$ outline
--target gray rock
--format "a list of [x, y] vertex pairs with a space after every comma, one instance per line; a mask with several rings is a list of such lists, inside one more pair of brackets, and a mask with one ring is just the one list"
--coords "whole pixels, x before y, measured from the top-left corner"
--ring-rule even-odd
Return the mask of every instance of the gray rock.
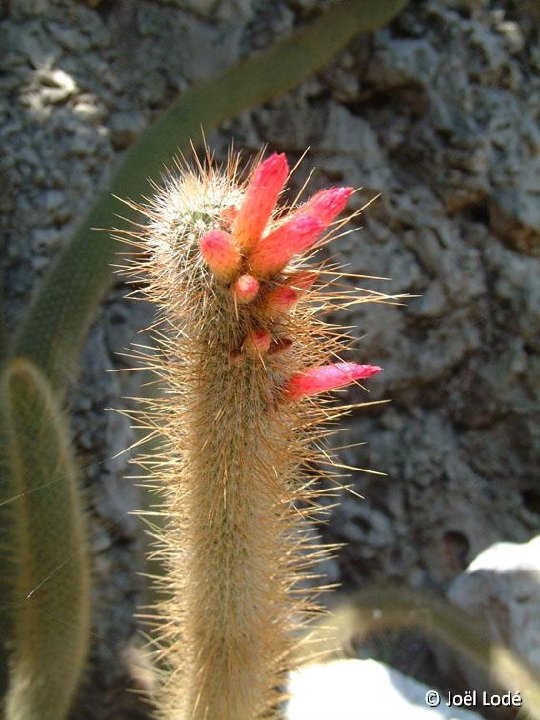
[[534, 191], [513, 189], [502, 189], [496, 192], [490, 200], [490, 222], [492, 229], [512, 247], [518, 251], [540, 257], [540, 205], [539, 200], [540, 190]]

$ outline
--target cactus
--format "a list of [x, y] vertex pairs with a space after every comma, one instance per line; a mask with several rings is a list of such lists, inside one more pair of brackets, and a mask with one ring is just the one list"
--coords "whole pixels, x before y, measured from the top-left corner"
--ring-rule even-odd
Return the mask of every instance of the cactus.
[[11, 546], [12, 538], [10, 533], [9, 520], [11, 519], [12, 489], [10, 484], [7, 480], [9, 476], [6, 470], [6, 457], [5, 438], [4, 434], [0, 433], [0, 720], [4, 720], [2, 708], [3, 700], [7, 690], [9, 679], [8, 659], [9, 655], [9, 641], [12, 625], [9, 604], [10, 585], [9, 580], [13, 572], [11, 553]]
[[231, 162], [226, 172], [201, 166], [170, 179], [149, 206], [136, 208], [148, 216], [147, 228], [132, 233], [126, 240], [142, 252], [129, 256], [128, 276], [145, 279], [143, 294], [160, 307], [161, 317], [157, 354], [147, 360], [162, 381], [165, 392], [146, 412], [146, 427], [163, 432], [164, 444], [160, 457], [139, 459], [144, 468], [153, 468], [153, 478], [162, 492], [164, 523], [151, 527], [166, 573], [158, 583], [164, 597], [155, 610], [160, 656], [169, 669], [158, 698], [159, 717], [169, 720], [252, 720], [279, 716], [280, 689], [293, 662], [295, 623], [315, 612], [314, 597], [302, 597], [298, 583], [326, 551], [310, 544], [305, 522], [318, 514], [320, 463], [328, 464], [328, 454], [320, 448], [326, 424], [350, 408], [330, 405], [326, 392], [376, 374], [380, 367], [335, 361], [344, 341], [343, 330], [323, 323], [314, 316], [314, 304], [329, 307], [352, 297], [337, 286], [331, 294], [322, 293], [323, 279], [333, 275], [321, 265], [307, 265], [304, 260], [333, 238], [342, 225], [336, 222], [353, 189], [335, 188], [319, 192], [301, 206], [288, 211], [274, 208], [288, 176], [286, 156], [275, 154], [253, 168], [247, 184], [237, 181], [237, 159]]
[[7, 456], [13, 500], [9, 507], [11, 540], [9, 544], [13, 573], [11, 581], [9, 608], [13, 629], [10, 645], [9, 687], [5, 703], [5, 720], [61, 720], [66, 717], [81, 674], [89, 643], [89, 569], [81, 499], [67, 429], [47, 382], [42, 375], [29, 361], [17, 358], [9, 361], [4, 377], [2, 410], [8, 438]]

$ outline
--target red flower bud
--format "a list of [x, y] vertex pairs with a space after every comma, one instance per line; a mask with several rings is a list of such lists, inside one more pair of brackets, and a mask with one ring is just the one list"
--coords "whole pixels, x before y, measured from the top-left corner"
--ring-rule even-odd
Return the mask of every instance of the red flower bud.
[[304, 216], [308, 215], [318, 219], [327, 227], [345, 207], [354, 188], [348, 187], [342, 188], [332, 188], [320, 191], [297, 209], [294, 213], [294, 217]]
[[233, 225], [233, 233], [241, 250], [248, 251], [258, 241], [271, 216], [279, 194], [282, 190], [288, 174], [288, 164], [284, 154], [273, 154], [254, 169], [249, 181], [243, 202], [237, 212]]
[[249, 259], [252, 273], [259, 277], [270, 277], [278, 273], [284, 268], [294, 255], [301, 253], [313, 245], [325, 227], [322, 222], [309, 216], [296, 217], [294, 217], [280, 226], [257, 243]]
[[244, 346], [249, 353], [256, 354], [260, 354], [268, 352], [271, 344], [271, 337], [269, 332], [263, 329], [257, 329], [249, 332], [244, 342]]
[[260, 285], [257, 279], [251, 275], [247, 274], [242, 274], [237, 280], [234, 286], [233, 291], [238, 303], [243, 304], [248, 304], [254, 299], [258, 292]]
[[200, 238], [199, 243], [201, 252], [206, 262], [216, 277], [224, 282], [230, 282], [234, 277], [238, 271], [240, 264], [240, 254], [234, 243], [233, 237], [229, 233], [219, 230], [211, 230]]
[[285, 388], [291, 400], [297, 400], [307, 396], [336, 389], [347, 385], [356, 380], [367, 378], [381, 371], [381, 367], [368, 365], [359, 365], [352, 363], [336, 363], [309, 369], [304, 372], [296, 374], [290, 379]]
[[265, 302], [266, 308], [271, 312], [278, 312], [285, 313], [289, 312], [299, 299], [299, 292], [296, 290], [288, 286], [278, 286], [267, 295]]

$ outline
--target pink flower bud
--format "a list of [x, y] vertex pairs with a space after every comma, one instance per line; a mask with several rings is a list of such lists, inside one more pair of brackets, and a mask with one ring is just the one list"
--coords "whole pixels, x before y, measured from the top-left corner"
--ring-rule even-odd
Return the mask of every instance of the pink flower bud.
[[234, 277], [238, 271], [241, 259], [240, 254], [234, 243], [234, 239], [229, 233], [219, 230], [211, 230], [204, 235], [199, 241], [200, 249], [204, 259], [215, 276], [224, 282], [230, 282]]
[[320, 191], [297, 209], [294, 213], [294, 217], [304, 216], [308, 215], [318, 219], [326, 226], [330, 224], [344, 209], [353, 190], [350, 186], [342, 188], [332, 188]]
[[244, 342], [244, 346], [249, 353], [256, 354], [260, 354], [268, 352], [271, 344], [271, 337], [268, 331], [263, 329], [258, 329], [256, 330], [251, 330], [248, 334]]
[[307, 396], [336, 389], [347, 385], [356, 380], [367, 378], [381, 371], [381, 367], [368, 365], [360, 365], [352, 363], [337, 363], [311, 368], [304, 372], [294, 375], [284, 387], [291, 400], [297, 400]]
[[317, 219], [307, 216], [294, 217], [280, 226], [257, 243], [249, 259], [252, 273], [259, 277], [270, 277], [278, 273], [284, 268], [294, 255], [301, 253], [313, 245], [323, 230], [325, 225]]
[[288, 164], [284, 154], [273, 154], [254, 169], [249, 181], [244, 199], [236, 215], [233, 225], [233, 233], [240, 248], [246, 252], [257, 242], [270, 218], [279, 194], [282, 190], [288, 174]]
[[247, 274], [242, 274], [237, 280], [234, 286], [233, 291], [238, 303], [243, 304], [248, 304], [254, 299], [258, 292], [260, 285], [257, 279], [251, 275]]
[[270, 291], [265, 300], [265, 304], [270, 313], [275, 312], [288, 313], [299, 299], [299, 292], [291, 287], [284, 285], [286, 286], [280, 286]]

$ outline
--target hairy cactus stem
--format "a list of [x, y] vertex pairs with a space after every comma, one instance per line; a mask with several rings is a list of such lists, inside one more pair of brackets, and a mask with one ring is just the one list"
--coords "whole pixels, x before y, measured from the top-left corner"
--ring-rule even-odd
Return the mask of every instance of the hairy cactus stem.
[[10, 486], [17, 501], [10, 512], [10, 541], [8, 546], [12, 568], [9, 592], [13, 629], [10, 640], [9, 687], [5, 701], [5, 720], [65, 720], [83, 673], [90, 642], [90, 572], [86, 526], [82, 491], [79, 486], [77, 469], [65, 420], [46, 376], [27, 358], [13, 358], [8, 362], [2, 379], [1, 412], [6, 429], [7, 445], [6, 458], [10, 475]]
[[[286, 156], [275, 154], [254, 166], [247, 182], [237, 180], [237, 159], [232, 161], [227, 172], [202, 166], [168, 179], [149, 207], [139, 209], [147, 213], [148, 228], [127, 238], [143, 251], [125, 272], [145, 280], [143, 294], [160, 307], [161, 325], [157, 336], [158, 372], [166, 390], [147, 412], [148, 428], [161, 426], [164, 437], [163, 455], [156, 463], [154, 479], [163, 496], [164, 529], [157, 530], [157, 551], [167, 571], [160, 585], [164, 596], [155, 609], [162, 657], [168, 665], [168, 676], [157, 697], [160, 718], [191, 720], [249, 720], [279, 716], [280, 692], [295, 649], [294, 624], [314, 611], [317, 591], [306, 597], [298, 594], [298, 583], [325, 553], [308, 538], [306, 520], [316, 514], [317, 474], [318, 451], [312, 441], [322, 438], [327, 409], [324, 393], [379, 372], [376, 366], [331, 362], [343, 345], [343, 332], [316, 319], [310, 302], [318, 273], [314, 265], [307, 266], [301, 255], [312, 251], [346, 205], [352, 189], [335, 188], [317, 193], [310, 201], [287, 213], [275, 209], [289, 173]], [[148, 362], [156, 369], [156, 354]]]

